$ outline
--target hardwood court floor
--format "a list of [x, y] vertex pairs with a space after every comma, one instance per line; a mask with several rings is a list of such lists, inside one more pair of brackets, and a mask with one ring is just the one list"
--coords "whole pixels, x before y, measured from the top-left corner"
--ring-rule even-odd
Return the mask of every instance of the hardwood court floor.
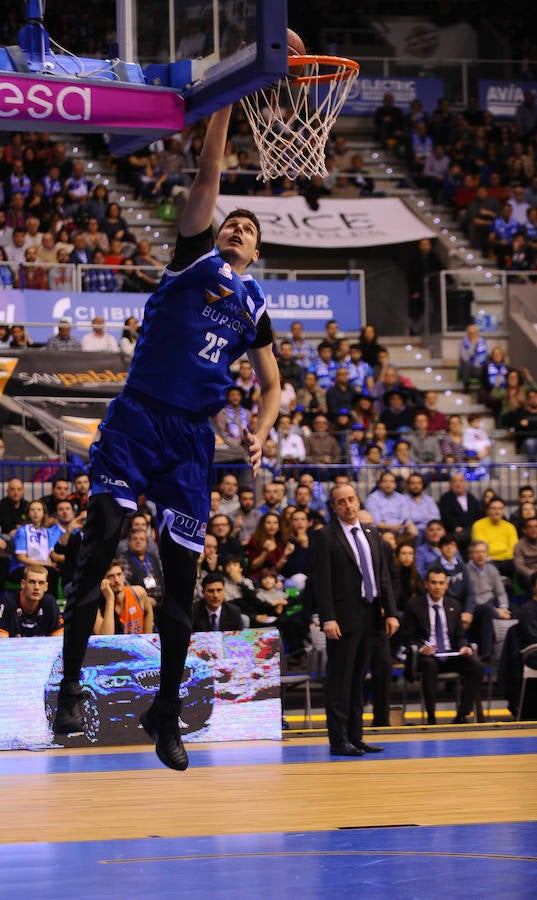
[[503, 732], [497, 728], [470, 730], [461, 727], [460, 732], [373, 736], [365, 739], [385, 745], [385, 752], [354, 760], [329, 757], [326, 738], [306, 738], [280, 742], [238, 742], [231, 744], [190, 745], [191, 767], [183, 774], [162, 768], [152, 749], [62, 750], [39, 753], [15, 752], [0, 754], [0, 791], [3, 815], [0, 819], [0, 843], [59, 842], [212, 835], [295, 832], [391, 826], [518, 822], [537, 819], [536, 756], [537, 728]]

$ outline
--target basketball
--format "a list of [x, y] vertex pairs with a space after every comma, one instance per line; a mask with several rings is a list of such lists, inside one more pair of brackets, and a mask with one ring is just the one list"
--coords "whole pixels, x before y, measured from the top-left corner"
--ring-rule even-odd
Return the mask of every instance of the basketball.
[[288, 49], [289, 55], [306, 55], [306, 49], [304, 44], [300, 36], [294, 31], [290, 29], [287, 29]]

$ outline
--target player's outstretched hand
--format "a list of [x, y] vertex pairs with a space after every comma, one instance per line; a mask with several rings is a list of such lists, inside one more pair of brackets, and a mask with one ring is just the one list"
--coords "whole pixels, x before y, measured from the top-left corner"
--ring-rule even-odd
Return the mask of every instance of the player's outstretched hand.
[[241, 443], [243, 447], [247, 450], [249, 461], [252, 467], [253, 475], [255, 477], [261, 464], [262, 450], [261, 444], [257, 436], [246, 429], [243, 429], [243, 437]]

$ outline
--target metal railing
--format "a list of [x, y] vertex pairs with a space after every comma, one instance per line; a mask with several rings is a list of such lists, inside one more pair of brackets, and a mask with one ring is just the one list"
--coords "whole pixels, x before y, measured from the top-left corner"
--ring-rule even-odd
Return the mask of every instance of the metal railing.
[[[315, 481], [314, 502], [320, 499], [325, 503], [329, 503], [329, 492], [336, 476], [346, 475], [357, 489], [362, 501], [376, 488], [380, 474], [387, 469], [385, 465], [362, 465], [358, 467], [349, 464], [317, 465], [302, 463], [283, 465], [274, 468], [262, 467], [259, 477], [252, 481], [251, 468], [245, 463], [215, 463], [213, 471], [213, 481], [216, 486], [225, 474], [234, 474], [241, 485], [252, 484], [259, 503], [263, 484], [278, 478], [285, 479], [287, 486], [287, 502], [292, 503], [295, 484], [303, 473], [310, 473]], [[520, 461], [504, 463], [495, 462], [483, 467], [480, 463], [458, 465], [440, 464], [413, 465], [410, 471], [422, 474], [426, 483], [426, 491], [437, 503], [442, 494], [449, 489], [449, 481], [452, 474], [464, 471], [468, 484], [468, 489], [479, 501], [486, 489], [491, 488], [504, 500], [508, 509], [517, 505], [519, 487], [530, 485], [537, 490], [537, 463], [527, 462], [521, 456]], [[39, 498], [49, 490], [49, 483], [58, 475], [71, 481], [80, 465], [62, 462], [57, 458], [44, 461], [34, 461], [0, 460], [0, 493], [5, 496], [7, 482], [12, 478], [20, 478], [25, 486], [25, 495], [27, 499]], [[393, 466], [392, 470], [397, 477], [397, 468]]]
[[64, 477], [72, 483], [73, 476], [80, 470], [80, 465], [65, 462], [61, 462], [59, 458], [51, 454], [51, 458], [47, 460], [34, 461], [12, 460], [0, 460], [0, 486], [3, 498], [6, 493], [7, 483], [14, 478], [20, 479], [24, 485], [24, 494], [27, 500], [38, 499], [50, 491], [50, 483], [57, 477]]
[[[99, 291], [112, 293], [124, 291], [145, 293], [149, 294], [159, 282], [165, 263], [159, 268], [135, 264], [123, 265], [88, 265], [67, 263], [24, 262], [20, 263], [10, 259], [0, 262], [0, 266], [6, 266], [11, 270], [13, 277], [13, 284], [2, 284], [2, 289], [67, 290], [75, 292]], [[114, 277], [115, 286], [104, 288], [96, 282], [92, 287], [87, 274], [100, 271], [111, 273]], [[145, 273], [152, 279], [145, 287], [139, 273]]]
[[[366, 321], [366, 279], [364, 270], [353, 268], [329, 269], [272, 269], [256, 263], [251, 266], [250, 273], [259, 280], [276, 280], [294, 282], [302, 280], [335, 281], [357, 280], [360, 284], [359, 297], [361, 323]], [[155, 274], [155, 267], [133, 266], [60, 265], [48, 264], [50, 268], [67, 270], [71, 276], [73, 286], [65, 289], [78, 293], [86, 293], [84, 277], [90, 271], [104, 269], [117, 272], [120, 285], [116, 291], [100, 291], [95, 287], [94, 292], [106, 294], [127, 293], [141, 293], [140, 309], [134, 309], [131, 314], [142, 320], [144, 299], [154, 290], [155, 285], [149, 286], [145, 289], [133, 286], [130, 278], [136, 270]], [[58, 321], [34, 320], [21, 320], [17, 318], [15, 308], [10, 309], [9, 295], [5, 295], [5, 311], [0, 319], [1, 324], [19, 324], [28, 329], [48, 327], [52, 330], [58, 326]], [[119, 319], [108, 319], [107, 310], [103, 309], [102, 315], [105, 319], [105, 326], [108, 331], [121, 333], [124, 327], [124, 316]], [[73, 316], [72, 327], [90, 329], [92, 314], [88, 306], [84, 311], [84, 317]], [[306, 319], [308, 305], [292, 311], [293, 318], [300, 319], [303, 312]], [[46, 264], [36, 263], [36, 267], [46, 268]], [[272, 306], [269, 311], [276, 311], [278, 307]], [[322, 336], [322, 328], [317, 333]]]
[[[530, 484], [537, 490], [537, 463], [530, 463], [521, 456], [520, 461], [503, 463], [494, 462], [485, 466], [478, 463], [457, 465], [453, 464], [436, 464], [412, 465], [410, 469], [423, 475], [427, 486], [426, 491], [437, 503], [442, 493], [449, 490], [450, 475], [463, 471], [466, 477], [469, 490], [479, 501], [487, 488], [492, 488], [505, 502], [507, 507], [514, 507], [518, 501], [518, 491], [521, 486]], [[250, 466], [244, 464], [222, 463], [214, 465], [214, 484], [218, 484], [224, 474], [235, 474], [240, 484], [252, 484], [256, 495], [260, 495], [263, 485], [276, 478], [283, 478], [287, 484], [287, 501], [292, 504], [294, 488], [301, 475], [307, 473], [312, 475], [316, 484], [316, 498], [328, 504], [330, 488], [336, 476], [345, 474], [356, 487], [362, 501], [376, 488], [380, 474], [388, 468], [384, 464], [355, 466], [350, 464], [316, 465], [301, 463], [277, 466], [273, 469], [263, 467], [257, 479], [252, 482]], [[397, 476], [397, 470], [394, 466], [391, 470]]]
[[496, 80], [527, 80], [520, 60], [504, 59], [448, 59], [437, 57], [430, 57], [418, 61], [415, 57], [398, 56], [394, 57], [364, 55], [361, 51], [359, 59], [361, 66], [361, 74], [370, 78], [396, 79], [400, 77], [409, 77], [414, 79], [418, 77], [439, 78], [444, 82], [443, 93], [453, 104], [467, 108], [470, 97], [478, 96], [478, 82], [483, 79]]
[[492, 334], [507, 327], [508, 319], [508, 272], [480, 264], [472, 268], [448, 269], [427, 276], [424, 280], [425, 314], [425, 335], [453, 332], [464, 332], [468, 324], [475, 322], [483, 333]]

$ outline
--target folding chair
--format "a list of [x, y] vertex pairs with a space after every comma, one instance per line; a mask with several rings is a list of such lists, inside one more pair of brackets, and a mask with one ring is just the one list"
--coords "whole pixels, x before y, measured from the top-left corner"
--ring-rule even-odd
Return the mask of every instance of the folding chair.
[[520, 651], [523, 661], [522, 682], [520, 696], [518, 706], [517, 721], [521, 721], [527, 681], [531, 679], [537, 679], [537, 665], [530, 664], [529, 657], [533, 654], [537, 654], [537, 643], [533, 643]]

